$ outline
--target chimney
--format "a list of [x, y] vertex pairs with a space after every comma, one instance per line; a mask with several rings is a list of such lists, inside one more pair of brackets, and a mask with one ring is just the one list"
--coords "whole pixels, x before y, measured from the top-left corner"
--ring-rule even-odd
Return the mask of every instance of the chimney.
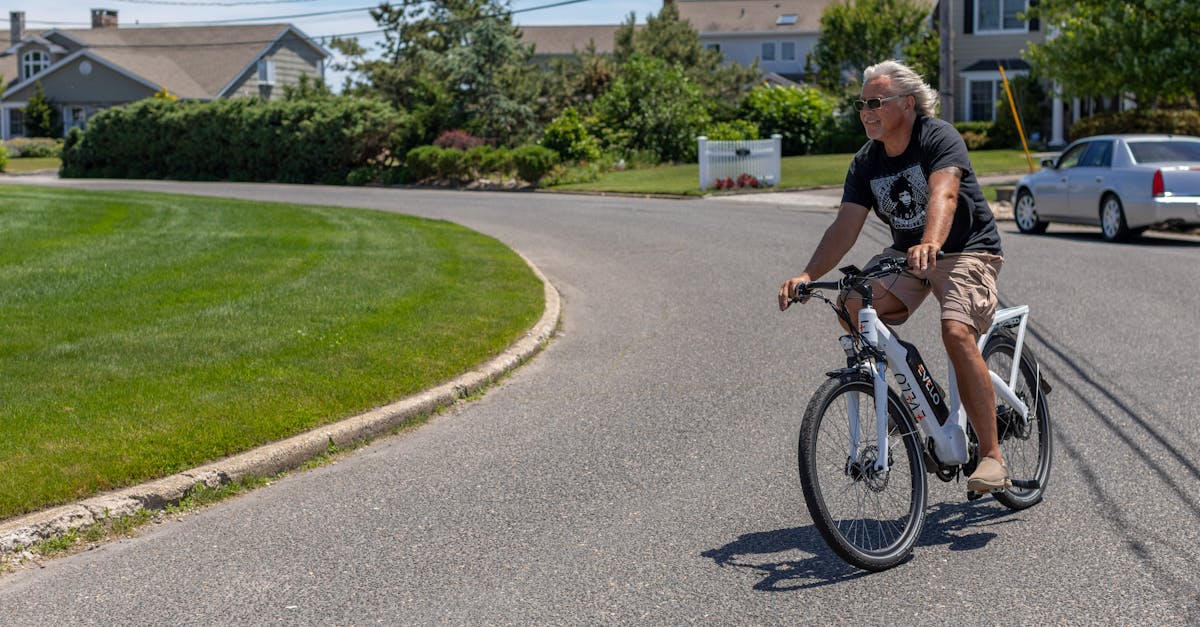
[[104, 9], [91, 9], [92, 29], [105, 28], [118, 28], [118, 13], [116, 10]]
[[10, 26], [11, 44], [15, 45], [23, 39], [25, 26], [25, 13], [22, 11], [10, 11]]

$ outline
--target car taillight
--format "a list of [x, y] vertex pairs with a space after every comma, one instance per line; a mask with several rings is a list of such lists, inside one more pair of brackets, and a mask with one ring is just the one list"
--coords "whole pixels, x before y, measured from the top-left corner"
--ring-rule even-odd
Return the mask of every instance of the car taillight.
[[1155, 197], [1160, 197], [1165, 195], [1165, 187], [1163, 175], [1161, 170], [1156, 170], [1153, 178], [1152, 187], [1152, 195]]

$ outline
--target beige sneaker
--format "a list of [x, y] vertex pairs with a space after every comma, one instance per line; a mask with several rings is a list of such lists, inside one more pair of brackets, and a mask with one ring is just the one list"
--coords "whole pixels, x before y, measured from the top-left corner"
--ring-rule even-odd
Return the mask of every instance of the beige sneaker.
[[990, 457], [984, 457], [980, 462], [974, 472], [967, 480], [967, 489], [979, 493], [987, 493], [1006, 490], [1012, 487], [1008, 470], [1005, 464]]

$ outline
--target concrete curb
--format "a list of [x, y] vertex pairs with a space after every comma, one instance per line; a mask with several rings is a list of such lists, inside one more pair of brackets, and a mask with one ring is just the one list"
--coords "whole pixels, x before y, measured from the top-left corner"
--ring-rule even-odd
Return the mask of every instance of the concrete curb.
[[55, 538], [89, 525], [134, 514], [141, 510], [159, 509], [182, 500], [197, 484], [215, 487], [250, 476], [270, 476], [296, 468], [328, 451], [330, 445], [346, 447], [382, 436], [412, 419], [452, 405], [458, 400], [478, 392], [538, 353], [555, 333], [561, 312], [559, 293], [535, 265], [521, 256], [544, 285], [545, 311], [534, 327], [500, 355], [478, 368], [437, 387], [353, 417], [237, 455], [154, 481], [90, 498], [77, 503], [45, 510], [0, 523], [0, 556], [17, 552], [40, 541]]

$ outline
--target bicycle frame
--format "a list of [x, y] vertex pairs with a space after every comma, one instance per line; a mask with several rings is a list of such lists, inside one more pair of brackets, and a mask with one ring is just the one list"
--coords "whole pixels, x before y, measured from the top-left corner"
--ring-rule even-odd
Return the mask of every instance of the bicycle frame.
[[[878, 317], [876, 310], [869, 303], [859, 310], [858, 321], [859, 335], [864, 343], [877, 350], [867, 351], [875, 357], [864, 361], [873, 380], [877, 433], [878, 450], [889, 450], [887, 408], [889, 394], [887, 372], [893, 370], [902, 401], [933, 448], [933, 453], [938, 462], [944, 465], [964, 465], [971, 459], [966, 430], [967, 416], [960, 399], [953, 365], [949, 364], [948, 418], [943, 422], [939, 421], [923, 391], [914, 386], [923, 386], [932, 394], [936, 385], [928, 372], [913, 372], [906, 360], [907, 351], [898, 338]], [[1015, 410], [1024, 418], [1028, 418], [1029, 408], [1015, 393], [1029, 313], [1028, 305], [997, 310], [989, 329], [977, 340], [980, 351], [996, 329], [1018, 326], [1012, 368], [1007, 382], [995, 373], [989, 372], [997, 397]], [[849, 458], [857, 463], [861, 437], [858, 416], [859, 409], [857, 395], [851, 395], [848, 400], [850, 441]], [[875, 461], [875, 470], [886, 471], [889, 455], [878, 455]]]

